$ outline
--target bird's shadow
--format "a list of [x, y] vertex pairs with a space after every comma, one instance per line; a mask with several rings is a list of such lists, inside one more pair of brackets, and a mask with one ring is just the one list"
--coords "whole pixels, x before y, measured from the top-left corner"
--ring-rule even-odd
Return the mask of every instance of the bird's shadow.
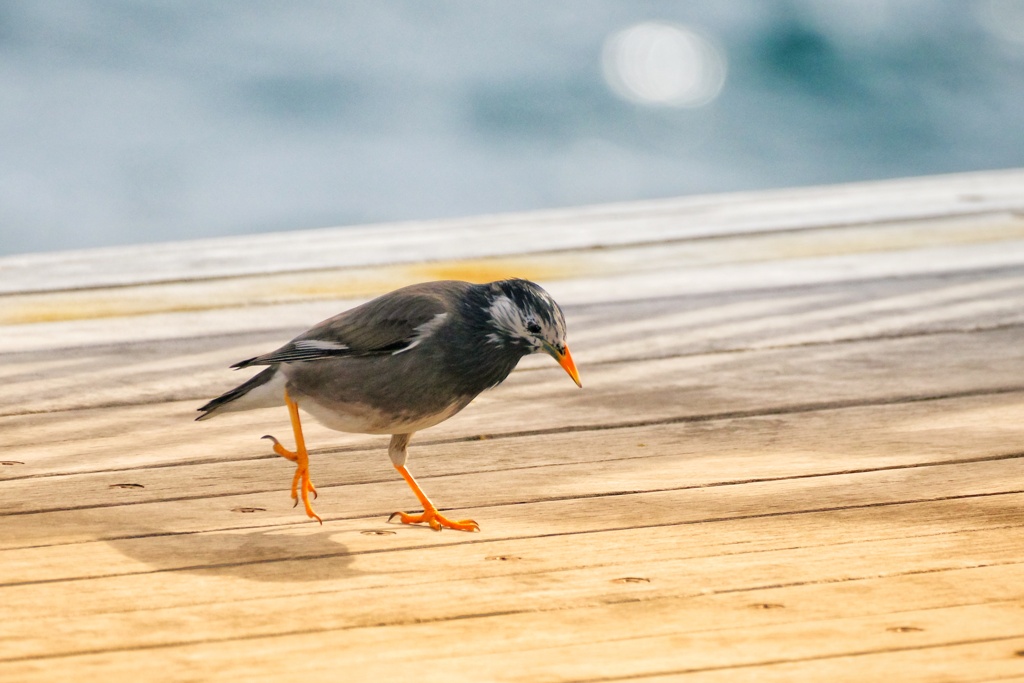
[[105, 539], [106, 543], [126, 557], [150, 567], [152, 572], [185, 572], [232, 576], [248, 580], [270, 582], [322, 581], [349, 577], [357, 573], [352, 568], [353, 557], [347, 546], [336, 539], [338, 532], [320, 528], [311, 531], [304, 525], [298, 528], [284, 527], [250, 528], [190, 533], [174, 533], [155, 529], [125, 538]]

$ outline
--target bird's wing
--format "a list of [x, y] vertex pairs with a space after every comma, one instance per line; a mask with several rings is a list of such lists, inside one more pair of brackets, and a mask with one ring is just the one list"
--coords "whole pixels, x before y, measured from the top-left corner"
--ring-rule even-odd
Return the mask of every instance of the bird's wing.
[[448, 310], [440, 298], [424, 293], [396, 293], [384, 296], [325, 320], [276, 350], [235, 364], [235, 368], [343, 357], [360, 357], [403, 353], [417, 345], [444, 323], [448, 316]]

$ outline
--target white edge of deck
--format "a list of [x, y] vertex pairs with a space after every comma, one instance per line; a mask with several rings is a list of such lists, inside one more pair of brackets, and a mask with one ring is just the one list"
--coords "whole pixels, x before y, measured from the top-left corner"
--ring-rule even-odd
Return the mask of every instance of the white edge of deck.
[[453, 219], [315, 229], [130, 246], [0, 257], [0, 294], [39, 292], [233, 276], [513, 255], [818, 227], [1024, 210], [1024, 169], [1003, 170], [766, 191], [733, 193]]

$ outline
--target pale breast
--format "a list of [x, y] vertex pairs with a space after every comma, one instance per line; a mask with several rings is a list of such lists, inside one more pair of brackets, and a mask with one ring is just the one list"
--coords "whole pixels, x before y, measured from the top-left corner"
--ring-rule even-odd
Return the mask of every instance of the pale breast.
[[351, 433], [380, 434], [410, 434], [433, 426], [451, 417], [461, 410], [468, 402], [461, 401], [451, 404], [440, 411], [429, 414], [412, 415], [382, 411], [365, 405], [334, 403], [330, 405], [324, 405], [305, 396], [299, 399], [299, 407], [310, 414], [326, 427], [339, 431]]

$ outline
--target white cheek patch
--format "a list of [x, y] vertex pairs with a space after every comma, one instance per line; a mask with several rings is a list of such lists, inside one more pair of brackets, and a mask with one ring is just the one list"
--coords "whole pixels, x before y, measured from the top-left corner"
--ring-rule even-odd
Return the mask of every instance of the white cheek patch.
[[[564, 343], [564, 332], [557, 323], [544, 317], [531, 310], [523, 311], [507, 296], [502, 295], [495, 298], [491, 303], [487, 311], [494, 324], [509, 337], [527, 342], [535, 351], [539, 351], [547, 343], [555, 344]], [[489, 342], [502, 346], [504, 342], [501, 335], [491, 333], [487, 338]], [[540, 328], [538, 333], [529, 332], [529, 327], [534, 325]]]
[[521, 312], [514, 302], [505, 295], [500, 295], [491, 302], [488, 312], [491, 318], [497, 326], [513, 337], [528, 339], [533, 336], [528, 331]]

